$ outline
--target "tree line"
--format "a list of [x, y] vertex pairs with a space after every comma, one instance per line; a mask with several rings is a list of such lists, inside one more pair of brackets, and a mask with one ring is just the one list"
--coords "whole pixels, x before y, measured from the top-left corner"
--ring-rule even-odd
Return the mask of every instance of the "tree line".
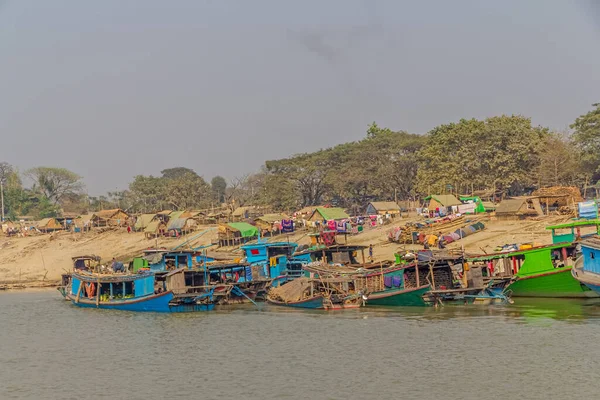
[[[126, 190], [111, 192], [104, 196], [92, 197], [85, 195], [82, 178], [75, 173], [61, 168], [39, 167], [20, 173], [8, 163], [0, 163], [0, 177], [4, 190], [4, 211], [7, 216], [31, 215], [37, 218], [58, 215], [63, 211], [86, 212], [109, 208], [121, 208], [133, 212], [148, 212], [164, 209], [210, 209], [226, 204], [230, 209], [247, 204], [268, 205], [277, 210], [293, 211], [302, 207], [327, 203], [359, 211], [371, 200], [415, 200], [432, 193], [467, 193], [483, 191], [505, 195], [526, 194], [540, 187], [559, 185], [578, 186], [584, 193], [591, 188], [600, 188], [600, 102], [589, 112], [578, 117], [570, 127], [572, 132], [556, 132], [545, 127], [532, 125], [531, 119], [520, 115], [491, 117], [483, 120], [465, 119], [436, 127], [424, 135], [392, 130], [371, 123], [363, 139], [308, 153], [297, 154], [287, 158], [266, 161], [259, 172], [227, 180], [218, 175], [209, 182], [190, 168], [178, 167], [162, 170], [160, 176], [136, 175]], [[28, 176], [34, 185], [26, 189], [22, 183], [22, 176]]]

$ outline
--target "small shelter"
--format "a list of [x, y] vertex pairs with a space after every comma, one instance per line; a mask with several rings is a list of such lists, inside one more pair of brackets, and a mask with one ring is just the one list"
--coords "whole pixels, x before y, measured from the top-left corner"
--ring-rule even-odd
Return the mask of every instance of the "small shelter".
[[502, 201], [496, 208], [495, 214], [498, 218], [505, 219], [523, 219], [527, 217], [534, 217], [543, 215], [543, 212], [538, 197], [516, 197], [514, 198], [508, 198]]
[[563, 208], [563, 210], [571, 210], [574, 214], [577, 207], [577, 203], [581, 202], [584, 200], [578, 187], [556, 186], [537, 189], [531, 194], [534, 196], [539, 197], [540, 204], [545, 206], [547, 215], [552, 210], [557, 211]]
[[246, 222], [231, 222], [233, 223], [222, 224], [219, 226], [218, 235], [219, 246], [231, 246], [240, 245], [250, 240], [255, 239], [258, 235], [258, 228]]
[[454, 206], [458, 206], [463, 203], [454, 196], [455, 195], [449, 194], [444, 194], [442, 195], [431, 195], [425, 198], [425, 201], [429, 201], [427, 207], [430, 211], [434, 211], [437, 209], [445, 208], [446, 209]]
[[165, 223], [160, 219], [158, 218], [153, 220], [147, 225], [143, 231], [147, 239], [153, 238], [164, 235], [167, 227]]
[[57, 218], [45, 218], [38, 222], [37, 228], [42, 232], [49, 233], [47, 232], [52, 232], [58, 230], [62, 230], [63, 228], [62, 224], [55, 219]]
[[102, 210], [94, 213], [97, 218], [97, 226], [124, 226], [127, 224], [129, 216], [126, 212], [120, 209], [112, 209], [108, 210]]
[[366, 215], [389, 215], [393, 217], [399, 216], [401, 211], [400, 206], [396, 202], [390, 201], [385, 202], [371, 202], [367, 205], [366, 210]]
[[254, 220], [256, 227], [260, 229], [261, 232], [273, 234], [273, 233], [277, 233], [281, 231], [281, 224], [282, 220], [287, 219], [287, 217], [281, 214], [266, 214], [259, 217]]
[[140, 232], [138, 231], [143, 231], [150, 223], [151, 222], [157, 218], [157, 214], [142, 214], [138, 216], [134, 225], [134, 230]]
[[334, 207], [330, 208], [321, 207], [317, 207], [312, 214], [308, 220], [313, 222], [322, 221], [328, 221], [333, 220], [337, 221], [346, 219], [350, 218], [348, 214], [341, 208]]
[[167, 231], [169, 235], [176, 236], [181, 234], [185, 234], [194, 230], [195, 230], [198, 224], [196, 220], [190, 217], [181, 216], [178, 218], [171, 218], [167, 225]]

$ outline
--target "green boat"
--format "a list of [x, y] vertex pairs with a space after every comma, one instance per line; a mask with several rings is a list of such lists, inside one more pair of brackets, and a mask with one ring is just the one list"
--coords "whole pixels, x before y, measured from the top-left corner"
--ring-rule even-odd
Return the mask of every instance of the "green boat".
[[312, 279], [316, 279], [326, 277], [352, 277], [356, 283], [356, 288], [366, 295], [367, 299], [367, 306], [371, 305], [386, 306], [427, 306], [432, 304], [426, 301], [423, 296], [431, 290], [431, 286], [428, 284], [420, 285], [408, 284], [404, 274], [405, 270], [404, 266], [387, 267], [375, 268], [367, 270], [359, 268], [324, 265], [313, 265], [303, 267]]
[[493, 281], [509, 283], [505, 286], [504, 292], [509, 294], [513, 297], [579, 298], [599, 297], [597, 294], [573, 278], [571, 271], [576, 259], [576, 245], [571, 243], [558, 243], [556, 244], [503, 253], [499, 253], [469, 258], [469, 262], [483, 264], [487, 271], [488, 278]]

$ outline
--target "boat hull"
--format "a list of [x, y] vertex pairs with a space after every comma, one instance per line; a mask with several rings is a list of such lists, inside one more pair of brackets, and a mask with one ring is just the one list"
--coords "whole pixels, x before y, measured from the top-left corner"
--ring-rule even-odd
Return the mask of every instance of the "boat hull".
[[592, 272], [587, 272], [580, 269], [573, 268], [572, 273], [573, 278], [579, 282], [584, 285], [595, 293], [600, 295], [600, 275]]
[[525, 277], [519, 277], [506, 287], [506, 291], [511, 293], [511, 297], [535, 297], [558, 298], [587, 298], [598, 297], [598, 294], [572, 277], [570, 266], [553, 271]]
[[174, 297], [173, 293], [169, 291], [162, 293], [146, 296], [142, 298], [132, 299], [128, 299], [117, 301], [101, 301], [97, 304], [95, 299], [81, 298], [78, 300], [69, 293], [66, 297], [75, 305], [82, 308], [92, 308], [127, 311], [142, 312], [184, 312], [207, 311], [215, 307], [213, 304], [170, 304]]
[[328, 310], [337, 310], [355, 308], [359, 308], [361, 303], [336, 304], [327, 304], [323, 296], [316, 296], [310, 299], [294, 302], [284, 302], [272, 300], [267, 298], [267, 302], [274, 305], [295, 308], [309, 309]]
[[390, 306], [426, 306], [430, 304], [424, 300], [423, 296], [430, 291], [430, 285], [426, 285], [417, 288], [405, 289], [395, 289], [372, 293], [368, 296], [367, 305]]

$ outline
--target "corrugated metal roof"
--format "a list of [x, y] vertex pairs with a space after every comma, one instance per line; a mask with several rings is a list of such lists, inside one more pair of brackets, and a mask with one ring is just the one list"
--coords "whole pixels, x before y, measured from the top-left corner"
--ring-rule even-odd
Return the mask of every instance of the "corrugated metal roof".
[[183, 229], [185, 225], [188, 218], [177, 218], [175, 219], [171, 218], [167, 226], [167, 230], [179, 229]]

